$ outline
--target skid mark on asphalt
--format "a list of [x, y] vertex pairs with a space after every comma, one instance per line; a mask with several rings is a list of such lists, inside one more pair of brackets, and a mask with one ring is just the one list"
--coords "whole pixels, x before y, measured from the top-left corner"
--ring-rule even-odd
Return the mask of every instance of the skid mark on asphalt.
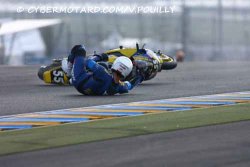
[[150, 113], [154, 113], [166, 111], [166, 112], [185, 111], [191, 110], [195, 108], [206, 108], [216, 106], [232, 105], [240, 103], [250, 103], [250, 91], [246, 92], [241, 92], [220, 94], [200, 96], [187, 97], [183, 98], [167, 99], [147, 101], [136, 102], [117, 104], [105, 105], [89, 107], [66, 109], [56, 110], [40, 112], [5, 116], [0, 117], [0, 131], [29, 129], [36, 127], [48, 126], [59, 125], [67, 123], [86, 122], [93, 120], [97, 120], [111, 118], [129, 116], [137, 116], [146, 114]]

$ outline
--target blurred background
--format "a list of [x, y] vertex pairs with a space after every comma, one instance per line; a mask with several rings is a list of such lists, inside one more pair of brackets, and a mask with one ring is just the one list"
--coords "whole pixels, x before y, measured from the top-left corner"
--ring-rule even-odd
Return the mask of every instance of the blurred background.
[[[185, 61], [245, 61], [250, 60], [250, 0], [141, 0], [70, 0], [0, 0], [0, 64], [18, 65], [27, 64], [40, 64], [45, 63], [54, 58], [59, 58], [66, 57], [71, 47], [76, 44], [85, 44], [90, 54], [95, 51], [99, 52], [118, 47], [122, 45], [126, 47], [134, 47], [136, 42], [142, 44], [146, 43], [146, 47], [156, 51], [161, 50], [165, 53], [172, 56], [185, 55]], [[153, 14], [137, 13], [111, 13], [107, 14], [99, 13], [41, 13], [16, 12], [20, 6], [27, 7], [34, 5], [66, 6], [83, 6], [92, 5], [96, 6], [101, 5], [124, 6], [128, 5], [139, 6], [163, 6], [174, 7], [174, 12]], [[33, 19], [30, 23], [22, 19]]]

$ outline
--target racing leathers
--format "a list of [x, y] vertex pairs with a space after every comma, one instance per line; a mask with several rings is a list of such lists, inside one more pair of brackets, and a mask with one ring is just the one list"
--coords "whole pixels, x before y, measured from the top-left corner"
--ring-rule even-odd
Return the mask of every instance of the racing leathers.
[[[98, 64], [97, 62], [99, 61], [103, 61], [106, 59], [104, 55], [95, 55], [90, 58], [75, 55], [74, 58], [72, 72], [72, 83], [77, 90], [81, 93], [85, 95], [103, 95], [105, 94], [110, 95], [127, 93], [137, 85], [143, 81], [143, 76], [139, 74], [134, 76], [130, 81], [115, 83], [113, 76], [113, 75], [108, 72], [103, 66]], [[70, 55], [68, 59], [71, 59], [72, 55]]]

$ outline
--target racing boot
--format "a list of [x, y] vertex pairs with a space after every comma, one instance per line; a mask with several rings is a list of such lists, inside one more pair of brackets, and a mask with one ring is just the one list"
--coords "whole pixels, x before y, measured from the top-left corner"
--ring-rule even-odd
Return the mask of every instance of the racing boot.
[[86, 57], [86, 50], [84, 45], [75, 45], [71, 50], [71, 52], [68, 57], [68, 63], [69, 61], [72, 65], [74, 62], [74, 60], [76, 56], [81, 56]]
[[84, 45], [75, 45], [71, 50], [71, 51], [67, 59], [67, 63], [66, 60], [63, 60], [62, 63], [62, 68], [66, 74], [70, 77], [71, 77], [71, 73], [73, 66], [74, 60], [76, 56], [81, 56], [86, 57], [86, 50]]

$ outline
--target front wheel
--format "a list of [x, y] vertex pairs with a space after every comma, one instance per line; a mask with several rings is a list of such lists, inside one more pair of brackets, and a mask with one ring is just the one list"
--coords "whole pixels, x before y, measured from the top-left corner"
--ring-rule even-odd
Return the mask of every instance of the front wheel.
[[163, 62], [161, 67], [163, 71], [164, 70], [169, 70], [173, 69], [177, 67], [177, 62], [175, 61], [171, 62]]
[[163, 59], [163, 62], [161, 68], [163, 70], [169, 70], [173, 69], [177, 67], [177, 62], [174, 58], [169, 56], [165, 56]]

